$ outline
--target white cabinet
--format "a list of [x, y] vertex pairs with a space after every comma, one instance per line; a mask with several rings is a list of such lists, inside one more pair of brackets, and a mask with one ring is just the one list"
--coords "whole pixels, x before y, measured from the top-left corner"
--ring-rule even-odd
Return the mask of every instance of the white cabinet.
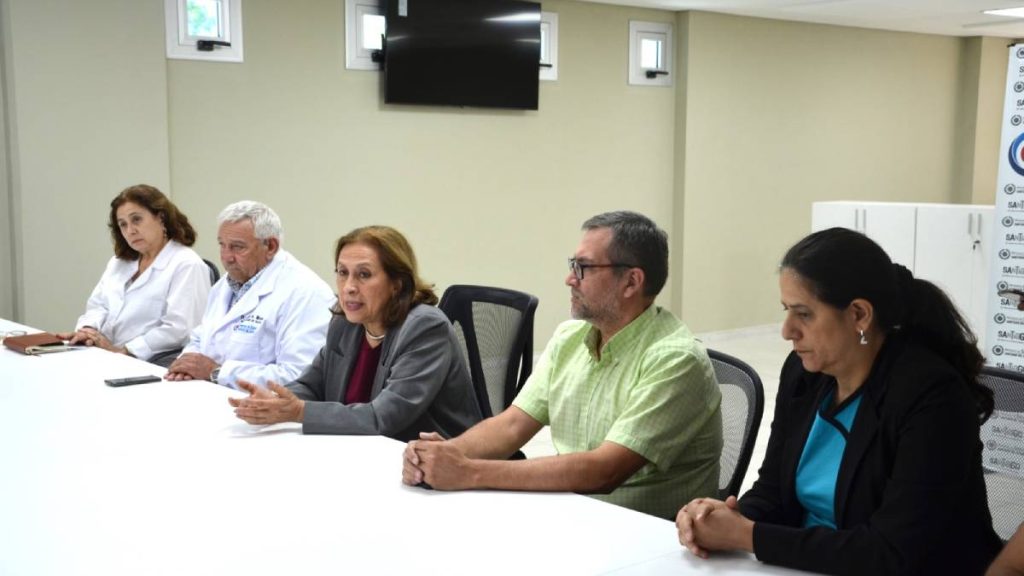
[[913, 271], [915, 267], [915, 237], [917, 204], [905, 203], [862, 202], [815, 202], [812, 207], [812, 232], [832, 227], [843, 227], [862, 232], [881, 246], [894, 262], [898, 262]]
[[935, 283], [947, 293], [968, 321], [979, 340], [979, 346], [983, 349], [987, 324], [988, 282], [993, 249], [994, 206], [970, 205], [861, 202], [816, 202], [812, 208], [812, 230], [816, 231], [836, 226], [844, 227], [859, 231], [876, 241], [894, 261], [904, 265], [918, 277]]
[[917, 209], [916, 259], [915, 276], [933, 282], [949, 294], [968, 321], [980, 341], [984, 339], [987, 323], [987, 316], [989, 269], [993, 247], [994, 208], [990, 206], [946, 205], [932, 205], [922, 204]]

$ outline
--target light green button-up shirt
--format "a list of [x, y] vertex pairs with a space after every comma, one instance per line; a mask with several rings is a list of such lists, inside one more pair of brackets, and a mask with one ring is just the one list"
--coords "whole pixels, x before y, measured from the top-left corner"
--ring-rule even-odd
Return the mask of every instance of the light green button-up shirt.
[[721, 396], [708, 355], [684, 324], [665, 309], [653, 305], [607, 341], [598, 358], [596, 328], [584, 321], [567, 321], [559, 326], [514, 404], [540, 422], [550, 426], [553, 444], [559, 455], [596, 449], [604, 440], [617, 443], [643, 456], [649, 462], [611, 494], [594, 497], [665, 518], [674, 518], [679, 508], [693, 498], [717, 495], [720, 455], [722, 447]]

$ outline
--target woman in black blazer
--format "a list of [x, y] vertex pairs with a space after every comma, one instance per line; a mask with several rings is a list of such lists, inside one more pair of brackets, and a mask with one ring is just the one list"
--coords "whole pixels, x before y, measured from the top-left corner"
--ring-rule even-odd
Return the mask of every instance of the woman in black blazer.
[[834, 228], [807, 236], [786, 253], [780, 271], [781, 300], [786, 313], [782, 333], [795, 349], [783, 366], [767, 453], [754, 487], [739, 500], [698, 499], [686, 504], [677, 516], [680, 543], [704, 558], [711, 550], [747, 550], [764, 562], [830, 574], [982, 574], [1002, 545], [992, 528], [982, 470], [979, 426], [993, 410], [992, 392], [977, 382], [982, 359], [971, 331], [946, 295], [931, 283], [914, 278], [906, 268], [893, 264], [883, 250], [866, 236], [846, 229]]

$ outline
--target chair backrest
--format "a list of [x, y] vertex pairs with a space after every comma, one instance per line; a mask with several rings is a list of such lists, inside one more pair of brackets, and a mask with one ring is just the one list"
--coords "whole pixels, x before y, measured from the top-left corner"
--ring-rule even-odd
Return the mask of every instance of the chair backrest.
[[181, 353], [184, 348], [177, 348], [177, 349], [161, 352], [148, 359], [147, 362], [160, 366], [167, 369]]
[[1005, 541], [1010, 538], [1024, 519], [1024, 444], [1024, 373], [984, 366], [979, 378], [980, 382], [994, 391], [995, 412], [981, 427], [981, 437], [983, 444], [982, 458], [990, 511], [996, 533]]
[[206, 264], [210, 270], [211, 286], [217, 283], [221, 276], [220, 272], [218, 268], [213, 262], [209, 260], [204, 258], [203, 260]]
[[532, 371], [533, 355], [533, 325], [538, 299], [526, 293], [500, 288], [465, 285], [452, 285], [444, 292], [439, 305], [453, 324], [464, 351], [482, 413], [485, 418], [498, 413], [508, 407]]
[[[167, 368], [180, 355], [182, 348], [166, 351], [157, 354], [150, 358], [148, 362]], [[209, 269], [211, 286], [217, 283], [221, 275], [217, 266], [210, 260], [203, 258], [203, 260]]]
[[748, 364], [734, 357], [714, 350], [707, 349], [722, 395], [723, 446], [720, 465], [719, 497], [724, 500], [729, 495], [737, 497], [748, 467], [764, 411], [764, 391], [760, 377]]

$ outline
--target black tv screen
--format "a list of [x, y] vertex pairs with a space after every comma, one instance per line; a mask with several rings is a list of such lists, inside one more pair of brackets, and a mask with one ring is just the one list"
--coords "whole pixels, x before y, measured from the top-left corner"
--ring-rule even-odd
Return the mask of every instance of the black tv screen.
[[538, 83], [540, 52], [540, 4], [521, 0], [387, 0], [385, 55], [385, 102], [523, 109], [537, 110], [538, 106]]

